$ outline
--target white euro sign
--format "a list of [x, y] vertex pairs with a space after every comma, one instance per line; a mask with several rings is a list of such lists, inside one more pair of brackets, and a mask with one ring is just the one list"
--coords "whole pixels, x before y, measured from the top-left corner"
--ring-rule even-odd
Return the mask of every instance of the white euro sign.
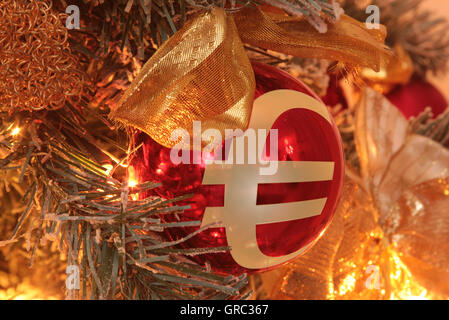
[[[239, 165], [215, 164], [206, 164], [203, 180], [203, 185], [225, 185], [224, 207], [207, 207], [202, 220], [202, 227], [212, 223], [221, 223], [220, 227], [225, 227], [228, 244], [231, 248], [230, 252], [236, 263], [245, 268], [252, 269], [268, 268], [285, 262], [297, 256], [307, 249], [312, 244], [309, 244], [295, 252], [279, 257], [273, 257], [263, 254], [258, 245], [256, 235], [256, 225], [267, 224], [302, 219], [314, 216], [320, 215], [328, 198], [278, 204], [256, 205], [258, 183], [286, 183], [320, 181], [332, 180], [334, 171], [334, 162], [284, 161], [278, 161], [278, 171], [273, 175], [260, 175], [259, 170], [261, 164], [243, 164]], [[277, 118], [287, 110], [298, 108], [304, 108], [315, 112], [332, 124], [327, 110], [323, 104], [308, 95], [292, 90], [275, 90], [261, 96], [255, 100], [249, 127], [253, 129], [264, 129], [268, 132]], [[233, 139], [230, 150], [234, 150], [235, 137]], [[260, 155], [263, 150], [258, 150], [260, 160]]]

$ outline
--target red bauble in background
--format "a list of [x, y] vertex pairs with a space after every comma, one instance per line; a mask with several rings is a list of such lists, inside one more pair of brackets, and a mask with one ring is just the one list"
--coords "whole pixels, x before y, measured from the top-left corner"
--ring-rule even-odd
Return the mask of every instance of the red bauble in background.
[[403, 114], [407, 119], [411, 117], [416, 117], [425, 110], [426, 107], [430, 107], [435, 118], [436, 117], [445, 111], [448, 105], [443, 95], [431, 84], [417, 76], [414, 76], [407, 85], [399, 85], [386, 95], [386, 96]]
[[340, 80], [338, 76], [334, 74], [329, 74], [329, 84], [325, 95], [321, 97], [322, 101], [329, 107], [334, 107], [340, 104], [342, 110], [348, 109], [348, 103], [343, 89], [340, 84]]
[[[268, 65], [254, 63], [253, 67], [256, 79], [255, 108], [259, 97], [264, 98], [268, 92], [291, 95], [292, 91], [320, 106], [321, 113], [310, 110], [310, 106], [306, 105], [288, 110], [275, 119], [271, 119], [272, 129], [278, 129], [278, 161], [292, 161], [306, 163], [333, 164], [328, 178], [306, 179], [302, 182], [276, 183], [264, 183], [251, 182], [255, 189], [255, 209], [262, 206], [298, 202], [322, 201], [322, 206], [316, 213], [305, 218], [282, 220], [266, 224], [233, 225], [240, 233], [255, 228], [255, 242], [247, 246], [256, 246], [261, 253], [271, 261], [297, 252], [302, 253], [318, 240], [331, 220], [338, 202], [344, 174], [344, 163], [339, 132], [325, 107], [316, 95], [303, 84], [286, 73]], [[144, 144], [132, 159], [131, 165], [139, 182], [150, 181], [162, 182], [162, 186], [153, 192], [162, 197], [169, 198], [193, 192], [194, 197], [185, 203], [191, 203], [191, 208], [178, 216], [183, 221], [201, 221], [207, 207], [224, 207], [225, 197], [225, 185], [203, 185], [203, 179], [205, 170], [204, 159], [198, 164], [173, 164], [170, 158], [170, 149], [163, 147], [144, 133], [139, 133], [134, 138], [135, 145]], [[251, 259], [235, 259], [236, 255], [230, 252], [199, 255], [191, 258], [200, 263], [208, 262], [215, 272], [238, 275], [242, 273], [269, 269], [280, 263], [247, 267], [238, 261]], [[227, 246], [232, 227], [210, 228], [182, 243], [183, 248], [213, 247]], [[198, 229], [198, 227], [167, 228], [165, 234], [172, 240], [179, 239]], [[270, 216], [282, 215], [279, 206], [272, 209]], [[236, 246], [245, 247], [245, 243], [235, 243], [230, 250], [237, 250]], [[167, 221], [176, 221], [175, 215], [167, 215]], [[242, 204], [247, 200], [243, 191], [240, 200]], [[300, 175], [311, 176], [310, 172], [300, 172]], [[242, 180], [242, 184], [248, 185], [248, 180]], [[297, 212], [307, 216], [308, 212]], [[270, 140], [268, 135], [266, 149]], [[277, 89], [289, 89], [281, 92]], [[318, 176], [324, 174], [317, 171]], [[280, 106], [284, 101], [279, 101]], [[272, 103], [273, 108], [277, 107]]]

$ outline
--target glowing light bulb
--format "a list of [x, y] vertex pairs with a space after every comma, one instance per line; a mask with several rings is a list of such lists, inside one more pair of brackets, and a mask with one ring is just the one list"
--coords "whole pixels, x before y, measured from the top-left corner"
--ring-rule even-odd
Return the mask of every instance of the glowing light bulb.
[[109, 175], [113, 168], [113, 165], [109, 164], [105, 164], [101, 166], [105, 169], [106, 176], [107, 175]]
[[11, 135], [14, 136], [15, 136], [19, 134], [21, 130], [19, 127], [16, 127], [12, 130]]
[[133, 166], [129, 166], [128, 169], [128, 185], [130, 188], [135, 187], [138, 183], [135, 177], [135, 170]]

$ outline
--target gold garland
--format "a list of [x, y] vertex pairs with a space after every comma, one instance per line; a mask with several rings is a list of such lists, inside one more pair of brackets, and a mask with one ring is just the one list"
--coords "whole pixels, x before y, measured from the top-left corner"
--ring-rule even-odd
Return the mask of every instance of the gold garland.
[[51, 2], [42, 0], [31, 1], [9, 0], [1, 0], [0, 5], [0, 111], [56, 109], [63, 107], [66, 101], [74, 103], [81, 98], [84, 85], [84, 76], [79, 67], [77, 58], [71, 53], [67, 39], [67, 29], [61, 21], [62, 16], [51, 12]]

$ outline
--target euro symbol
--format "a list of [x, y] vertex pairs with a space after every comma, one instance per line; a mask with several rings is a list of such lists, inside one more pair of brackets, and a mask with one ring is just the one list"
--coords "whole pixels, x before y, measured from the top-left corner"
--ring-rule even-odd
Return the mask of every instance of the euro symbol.
[[[272, 175], [261, 175], [259, 170], [262, 164], [236, 164], [232, 165], [211, 163], [206, 165], [203, 181], [203, 185], [225, 185], [224, 207], [206, 207], [202, 222], [202, 226], [214, 223], [226, 229], [226, 235], [231, 254], [236, 263], [245, 268], [252, 269], [269, 268], [288, 261], [305, 251], [311, 244], [306, 245], [295, 252], [279, 257], [273, 257], [263, 254], [258, 245], [256, 235], [256, 226], [266, 224], [302, 219], [320, 215], [328, 198], [322, 198], [288, 203], [261, 205], [256, 205], [258, 184], [327, 181], [332, 180], [335, 162], [301, 161], [279, 161], [277, 171]], [[326, 107], [317, 100], [305, 94], [291, 90], [275, 90], [261, 96], [255, 100], [249, 127], [255, 129], [264, 129], [268, 132], [277, 118], [287, 110], [300, 108], [307, 109], [315, 112], [332, 124]], [[233, 138], [230, 150], [234, 150], [235, 138]], [[258, 150], [260, 160], [260, 153], [264, 150]]]

